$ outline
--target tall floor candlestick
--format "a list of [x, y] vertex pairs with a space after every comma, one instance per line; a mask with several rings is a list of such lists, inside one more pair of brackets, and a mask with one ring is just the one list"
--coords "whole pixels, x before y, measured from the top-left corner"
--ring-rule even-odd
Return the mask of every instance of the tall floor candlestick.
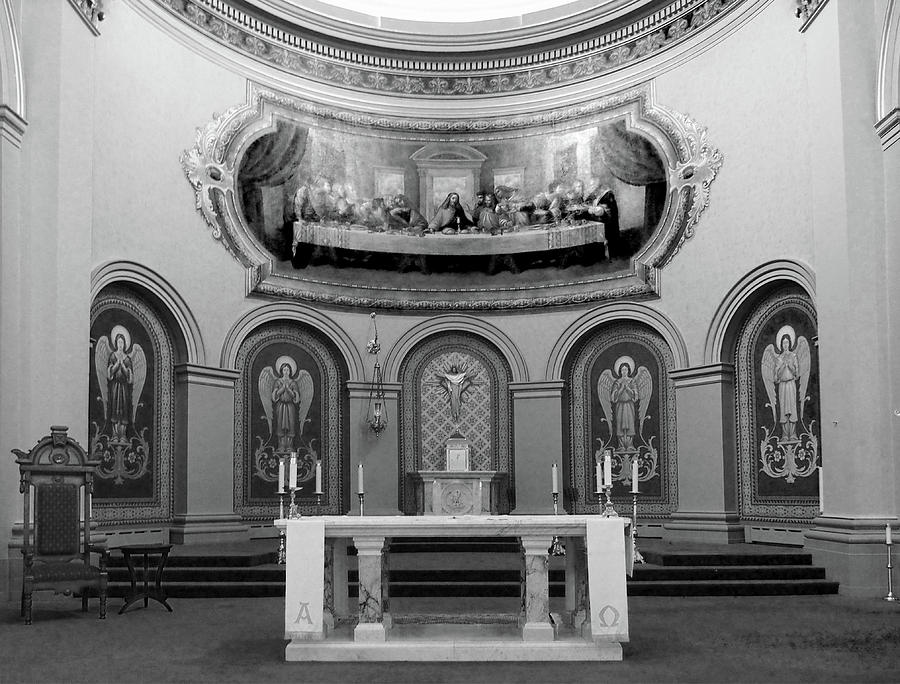
[[633, 487], [632, 491], [633, 503], [632, 530], [631, 533], [633, 552], [633, 561], [636, 563], [644, 563], [644, 560], [636, 545], [636, 539], [638, 535], [637, 530], [637, 499], [638, 493]]
[[[284, 529], [279, 529], [279, 546], [277, 554], [277, 564], [284, 565], [286, 562], [286, 538]], [[281, 487], [277, 493], [279, 498], [279, 519], [284, 519], [284, 499], [285, 493], [283, 485], [283, 478], [281, 478]]]
[[892, 542], [890, 524], [886, 525], [886, 538], [885, 542], [887, 555], [887, 566], [886, 566], [888, 578], [888, 592], [884, 599], [884, 600], [893, 602], [898, 600], [898, 598], [894, 596], [892, 589]]

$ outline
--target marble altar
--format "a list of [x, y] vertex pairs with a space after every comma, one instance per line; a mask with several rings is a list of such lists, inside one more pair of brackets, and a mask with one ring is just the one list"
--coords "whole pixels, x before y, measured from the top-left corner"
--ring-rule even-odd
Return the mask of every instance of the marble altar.
[[[400, 661], [561, 660], [622, 660], [621, 643], [629, 641], [626, 575], [631, 573], [633, 561], [629, 519], [592, 516], [341, 516], [311, 517], [275, 521], [276, 526], [287, 531], [287, 551], [285, 614], [286, 660], [321, 661], [391, 660]], [[515, 626], [504, 629], [486, 629], [487, 625], [394, 625], [390, 610], [387, 545], [396, 537], [517, 537], [522, 545], [524, 573], [522, 611]], [[350, 631], [335, 630], [335, 609], [347, 596], [346, 569], [335, 550], [349, 540], [357, 550], [359, 581], [356, 626]], [[555, 535], [566, 540], [566, 567], [565, 628], [550, 616], [548, 549]]]
[[501, 497], [505, 495], [505, 489], [508, 478], [507, 474], [494, 471], [419, 471], [408, 475], [416, 496], [417, 514], [455, 516], [466, 515], [499, 514]]

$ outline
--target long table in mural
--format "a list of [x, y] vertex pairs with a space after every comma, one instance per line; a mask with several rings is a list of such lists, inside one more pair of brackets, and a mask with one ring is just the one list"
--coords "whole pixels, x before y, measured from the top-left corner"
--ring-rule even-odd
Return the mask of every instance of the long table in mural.
[[584, 222], [572, 225], [560, 223], [536, 226], [494, 234], [483, 232], [469, 232], [449, 234], [435, 233], [417, 236], [397, 231], [374, 231], [363, 226], [340, 224], [309, 223], [297, 220], [294, 224], [294, 251], [299, 243], [365, 252], [380, 252], [416, 255], [460, 255], [465, 256], [515, 254], [570, 248], [605, 243], [604, 223], [600, 222]]
[[[276, 520], [275, 526], [286, 531], [286, 585], [284, 618], [286, 645], [286, 661], [345, 661], [622, 660], [622, 643], [629, 640], [626, 576], [631, 574], [633, 561], [629, 519], [592, 516], [511, 515], [507, 516], [324, 516]], [[390, 540], [401, 537], [434, 538], [473, 537], [514, 537], [520, 541], [523, 553], [523, 579], [521, 611], [508, 625], [492, 624], [435, 624], [438, 620], [409, 625], [391, 613], [388, 577]], [[549, 592], [549, 549], [557, 537], [566, 547], [565, 612], [551, 614]], [[341, 607], [346, 605], [347, 581], [346, 563], [340, 557], [349, 540], [357, 551], [359, 583], [356, 619], [341, 619]]]

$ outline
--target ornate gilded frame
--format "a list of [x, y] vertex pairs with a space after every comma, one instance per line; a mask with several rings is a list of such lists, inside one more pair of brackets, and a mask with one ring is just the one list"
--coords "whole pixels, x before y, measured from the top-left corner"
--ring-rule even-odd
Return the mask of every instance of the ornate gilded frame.
[[[624, 297], [655, 297], [660, 291], [660, 272], [692, 235], [709, 198], [709, 190], [724, 157], [710, 142], [705, 128], [686, 116], [654, 103], [652, 86], [645, 86], [579, 104], [513, 116], [475, 119], [417, 118], [363, 112], [324, 106], [250, 83], [246, 103], [232, 108], [198, 130], [194, 146], [181, 156], [182, 167], [195, 192], [196, 205], [215, 238], [245, 267], [247, 294], [355, 307], [436, 310], [490, 310], [537, 307], [606, 301]], [[526, 279], [513, 286], [436, 287], [432, 288], [376, 287], [357, 282], [317, 279], [282, 264], [267, 251], [245, 221], [237, 196], [236, 178], [243, 154], [256, 139], [275, 130], [278, 119], [338, 130], [365, 130], [367, 136], [400, 137], [406, 141], [468, 143], [502, 139], [512, 136], [536, 135], [568, 124], [574, 126], [624, 120], [629, 130], [639, 132], [654, 142], [668, 170], [667, 196], [658, 228], [625, 270], [568, 280], [563, 277], [547, 285], [535, 285]]]

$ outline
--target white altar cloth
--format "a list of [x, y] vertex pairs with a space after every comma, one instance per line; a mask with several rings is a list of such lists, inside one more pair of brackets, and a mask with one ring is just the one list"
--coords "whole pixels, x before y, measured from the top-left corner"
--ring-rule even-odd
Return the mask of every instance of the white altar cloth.
[[[622, 660], [621, 642], [629, 641], [626, 574], [631, 574], [633, 561], [629, 519], [621, 517], [530, 515], [526, 516], [327, 516], [275, 521], [276, 526], [287, 531], [287, 556], [285, 614], [286, 660], [329, 661], [386, 660], [408, 661], [525, 660]], [[389, 604], [387, 572], [383, 551], [391, 537], [518, 537], [524, 550], [523, 611], [518, 626], [486, 632], [486, 625], [391, 625], [386, 608]], [[358, 552], [360, 590], [358, 623], [353, 632], [328, 629], [333, 622], [334, 598], [329, 606], [328, 591], [346, 591], [346, 582], [327, 574], [335, 566], [334, 539], [350, 539]], [[566, 540], [566, 593], [567, 629], [561, 631], [549, 614], [548, 549], [554, 535]], [[308, 622], [302, 618], [304, 604], [314, 611], [309, 592], [320, 592], [323, 585], [326, 597], [317, 621]]]

